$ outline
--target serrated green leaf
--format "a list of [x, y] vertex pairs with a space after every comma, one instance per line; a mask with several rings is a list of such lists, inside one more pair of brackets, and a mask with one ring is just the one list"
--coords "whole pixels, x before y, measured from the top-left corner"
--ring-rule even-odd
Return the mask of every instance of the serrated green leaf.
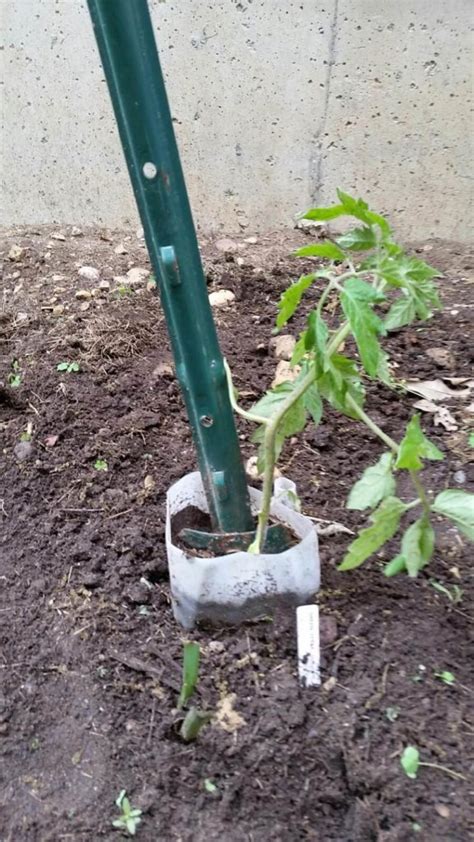
[[392, 330], [411, 323], [417, 318], [424, 320], [431, 316], [433, 310], [441, 306], [438, 294], [432, 279], [440, 274], [437, 270], [422, 261], [401, 252], [397, 254], [386, 255], [379, 265], [378, 269], [386, 283], [394, 287], [402, 289], [404, 294], [393, 303], [385, 321], [386, 328]]
[[406, 508], [406, 504], [394, 497], [387, 497], [380, 505], [371, 517], [372, 525], [361, 531], [356, 539], [351, 543], [343, 560], [338, 569], [343, 571], [353, 569], [359, 566], [390, 539], [398, 529], [401, 517]]
[[454, 489], [447, 489], [437, 495], [432, 506], [432, 510], [450, 519], [468, 539], [474, 542], [474, 495], [462, 490]]
[[336, 243], [343, 249], [357, 251], [362, 251], [371, 249], [375, 247], [377, 243], [375, 233], [371, 227], [365, 226], [361, 228], [356, 228], [337, 238]]
[[300, 336], [295, 346], [290, 362], [290, 366], [295, 366], [299, 364], [307, 352], [306, 345], [306, 335], [307, 331], [303, 331]]
[[185, 705], [194, 692], [198, 680], [200, 656], [200, 647], [198, 643], [194, 642], [186, 642], [183, 648], [183, 669], [182, 684], [177, 706], [180, 709]]
[[269, 418], [275, 413], [282, 403], [293, 391], [295, 387], [293, 381], [288, 380], [268, 390], [258, 402], [252, 406], [251, 412], [265, 418]]
[[345, 258], [345, 254], [338, 246], [331, 242], [325, 242], [318, 244], [313, 244], [299, 248], [294, 252], [294, 256], [299, 257], [319, 257], [331, 260], [343, 261]]
[[407, 296], [403, 295], [394, 301], [384, 321], [385, 330], [393, 330], [412, 323], [416, 318], [416, 308], [413, 299]]
[[397, 575], [402, 572], [406, 571], [406, 561], [403, 555], [400, 554], [395, 557], [385, 566], [384, 571], [384, 575], [387, 577], [391, 577]]
[[416, 577], [419, 571], [428, 563], [432, 556], [434, 547], [434, 532], [428, 518], [424, 515], [408, 527], [403, 537], [401, 546], [402, 556], [404, 557], [406, 568], [410, 577]]
[[282, 295], [277, 306], [279, 311], [277, 316], [276, 325], [278, 329], [285, 325], [293, 315], [299, 304], [304, 293], [309, 287], [315, 278], [315, 273], [301, 276], [298, 281], [288, 287]]
[[383, 294], [379, 293], [369, 284], [357, 278], [351, 278], [345, 284], [340, 297], [342, 308], [348, 320], [357, 345], [363, 366], [369, 375], [376, 376], [379, 365], [381, 350], [377, 335], [384, 332], [383, 324], [371, 308], [371, 304], [384, 298]]
[[322, 355], [324, 355], [326, 351], [326, 347], [329, 333], [327, 326], [317, 310], [313, 310], [308, 317], [308, 328], [305, 335], [305, 346], [307, 350], [314, 348]]
[[356, 363], [343, 355], [336, 354], [324, 359], [324, 369], [319, 375], [317, 381], [318, 388], [321, 394], [332, 406], [351, 418], [358, 419], [358, 413], [346, 402], [349, 394], [358, 406], [362, 406], [365, 398], [365, 392]]
[[304, 219], [319, 221], [325, 221], [337, 218], [347, 213], [343, 205], [334, 205], [336, 206], [313, 208], [307, 211], [301, 218]]
[[344, 290], [359, 301], [371, 303], [378, 303], [384, 301], [386, 297], [382, 291], [376, 289], [370, 284], [360, 278], [352, 277], [353, 278], [348, 278], [344, 285]]
[[419, 750], [413, 746], [407, 746], [403, 751], [400, 762], [403, 770], [408, 777], [412, 779], [416, 779], [420, 761]]
[[393, 457], [391, 453], [384, 453], [375, 465], [370, 467], [365, 470], [360, 480], [356, 482], [351, 490], [346, 506], [350, 509], [361, 510], [374, 507], [385, 498], [393, 495], [395, 491], [396, 485], [392, 471], [393, 461]]
[[394, 388], [396, 384], [389, 367], [389, 357], [382, 347], [379, 352], [379, 362], [377, 371], [376, 375], [376, 379], [388, 386]]
[[437, 461], [444, 459], [444, 455], [425, 435], [421, 429], [420, 424], [420, 415], [414, 415], [408, 424], [406, 430], [405, 435], [400, 444], [399, 452], [395, 467], [418, 471], [423, 467], [422, 458]]
[[390, 227], [387, 221], [380, 215], [369, 210], [368, 204], [361, 199], [356, 199], [338, 188], [337, 195], [347, 214], [356, 218], [369, 225], [376, 224], [381, 230], [386, 237], [390, 234]]
[[303, 400], [304, 406], [312, 418], [315, 424], [319, 425], [322, 416], [323, 408], [322, 399], [315, 383], [306, 390], [303, 396]]

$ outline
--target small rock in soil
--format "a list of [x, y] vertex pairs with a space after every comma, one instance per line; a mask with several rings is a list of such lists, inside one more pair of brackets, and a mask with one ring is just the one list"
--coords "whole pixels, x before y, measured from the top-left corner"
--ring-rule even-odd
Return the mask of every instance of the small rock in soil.
[[157, 379], [163, 377], [174, 377], [173, 367], [168, 363], [163, 361], [158, 364], [153, 371], [152, 377]]
[[300, 373], [300, 367], [298, 366], [291, 367], [289, 362], [281, 359], [277, 366], [274, 378], [271, 385], [273, 388], [282, 383], [287, 381], [294, 382]]
[[442, 347], [435, 347], [427, 350], [426, 353], [437, 365], [443, 368], [450, 368], [454, 367], [455, 363], [454, 357], [452, 353], [447, 349]]
[[133, 267], [123, 276], [118, 276], [113, 279], [117, 284], [134, 288], [144, 285], [151, 272], [147, 268], [141, 267]]
[[276, 358], [288, 361], [291, 359], [296, 343], [294, 336], [282, 334], [271, 339], [270, 344]]
[[81, 266], [78, 272], [79, 276], [83, 278], [92, 282], [96, 282], [99, 281], [100, 275], [99, 271], [97, 268], [89, 266]]
[[8, 255], [9, 260], [16, 261], [20, 260], [24, 253], [24, 249], [17, 245], [13, 245], [10, 249]]
[[114, 253], [118, 255], [123, 255], [128, 253], [128, 251], [122, 242], [114, 248]]
[[110, 285], [109, 281], [105, 280], [101, 280], [99, 284], [99, 290], [104, 291], [109, 291], [110, 289]]
[[464, 471], [463, 470], [459, 470], [455, 472], [453, 477], [454, 481], [458, 484], [464, 484], [466, 481], [466, 475]]
[[92, 295], [91, 291], [83, 289], [81, 289], [76, 291], [75, 296], [76, 299], [81, 301], [85, 301], [91, 299]]
[[83, 233], [81, 229], [75, 226], [74, 225], [71, 231], [71, 236], [75, 237], [79, 237], [83, 236]]
[[61, 241], [66, 241], [66, 239], [65, 235], [61, 232], [55, 232], [51, 234], [51, 239]]
[[92, 589], [98, 587], [102, 580], [102, 576], [98, 573], [90, 571], [82, 573], [81, 580], [81, 584], [87, 588]]
[[58, 304], [53, 307], [52, 314], [53, 316], [57, 317], [61, 316], [64, 312], [65, 308], [63, 304]]
[[209, 294], [209, 302], [212, 307], [222, 307], [227, 306], [232, 303], [235, 299], [234, 293], [230, 290], [218, 290]]
[[244, 239], [245, 244], [246, 243], [251, 244], [257, 244], [258, 242], [258, 238], [255, 236], [250, 236]]
[[21, 311], [17, 313], [15, 320], [18, 323], [27, 322], [28, 320], [28, 314], [22, 311]]
[[137, 583], [129, 586], [125, 591], [125, 597], [131, 604], [142, 604], [149, 603], [151, 599], [150, 589], [144, 583]]
[[338, 632], [337, 620], [331, 615], [320, 616], [320, 637], [322, 645], [329, 645], [337, 640]]
[[26, 461], [34, 456], [34, 449], [33, 445], [31, 441], [20, 441], [15, 445], [14, 450], [14, 455], [18, 462]]
[[234, 241], [228, 238], [223, 238], [216, 241], [215, 245], [218, 251], [225, 253], [235, 253], [238, 249], [238, 244]]

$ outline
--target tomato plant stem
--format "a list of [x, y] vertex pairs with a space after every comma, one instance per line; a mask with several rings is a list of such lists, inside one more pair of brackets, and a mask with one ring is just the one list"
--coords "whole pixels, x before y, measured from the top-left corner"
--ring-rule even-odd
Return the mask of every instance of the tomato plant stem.
[[313, 382], [315, 378], [315, 371], [313, 367], [290, 394], [271, 418], [266, 420], [266, 426], [263, 445], [265, 469], [263, 481], [262, 496], [262, 503], [258, 518], [258, 523], [255, 540], [249, 548], [249, 551], [257, 554], [261, 553], [268, 523], [273, 486], [274, 472], [276, 457], [276, 437], [279, 425], [287, 412], [305, 392]]

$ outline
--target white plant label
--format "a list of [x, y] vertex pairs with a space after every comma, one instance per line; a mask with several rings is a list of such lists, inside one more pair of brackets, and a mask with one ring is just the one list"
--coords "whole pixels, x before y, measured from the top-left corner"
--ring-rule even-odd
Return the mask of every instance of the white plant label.
[[319, 622], [319, 606], [315, 605], [305, 605], [297, 608], [297, 636], [298, 668], [300, 684], [304, 687], [308, 687], [319, 686], [321, 682], [320, 671], [320, 645]]

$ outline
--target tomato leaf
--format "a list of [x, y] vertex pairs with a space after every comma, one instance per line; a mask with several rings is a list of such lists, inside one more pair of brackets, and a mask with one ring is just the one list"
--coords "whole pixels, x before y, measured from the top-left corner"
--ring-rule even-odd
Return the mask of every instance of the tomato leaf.
[[343, 249], [357, 251], [362, 251], [371, 249], [375, 247], [377, 243], [374, 231], [371, 227], [365, 226], [361, 228], [356, 228], [337, 238], [336, 242], [338, 246]]
[[322, 415], [323, 409], [322, 399], [315, 383], [305, 391], [303, 398], [304, 407], [309, 413], [316, 425], [320, 423]]
[[427, 438], [421, 429], [419, 415], [414, 415], [408, 424], [406, 430], [405, 435], [400, 444], [400, 448], [395, 467], [418, 471], [423, 467], [422, 458], [424, 458], [436, 461], [444, 459], [444, 454]]
[[384, 300], [385, 296], [376, 290], [369, 284], [358, 278], [350, 278], [345, 284], [341, 296], [341, 304], [355, 338], [363, 365], [369, 375], [376, 376], [379, 365], [381, 350], [377, 337], [378, 333], [384, 333], [383, 323], [373, 311], [371, 305], [376, 302]]
[[320, 257], [332, 260], [343, 261], [345, 258], [345, 254], [338, 246], [331, 242], [325, 242], [320, 244], [313, 244], [299, 248], [294, 252], [294, 256], [299, 257]]
[[335, 205], [335, 206], [315, 208], [308, 210], [301, 218], [303, 219], [319, 221], [325, 221], [337, 218], [346, 214], [346, 211], [343, 205]]
[[351, 544], [342, 562], [339, 566], [338, 570], [350, 570], [359, 566], [390, 539], [397, 531], [401, 517], [407, 506], [396, 497], [387, 497], [371, 516], [372, 525], [361, 531], [358, 536]]
[[284, 326], [293, 315], [300, 303], [302, 296], [312, 283], [316, 276], [313, 272], [312, 274], [301, 276], [298, 281], [290, 285], [282, 295], [278, 304], [278, 314], [276, 324], [278, 329]]
[[400, 573], [406, 571], [406, 561], [403, 555], [401, 553], [395, 557], [385, 566], [384, 571], [384, 575], [387, 577], [391, 577]]
[[419, 571], [428, 563], [432, 556], [434, 547], [434, 531], [426, 515], [422, 517], [409, 526], [404, 534], [401, 545], [402, 555], [404, 558], [406, 568], [410, 577], [416, 577]]
[[384, 453], [376, 464], [366, 469], [363, 474], [360, 480], [356, 482], [351, 490], [346, 506], [350, 509], [361, 510], [374, 507], [385, 498], [394, 495], [396, 484], [392, 471], [393, 459], [392, 453]]
[[450, 519], [470, 540], [474, 542], [474, 495], [462, 490], [454, 489], [447, 489], [437, 495], [432, 506], [432, 510]]

